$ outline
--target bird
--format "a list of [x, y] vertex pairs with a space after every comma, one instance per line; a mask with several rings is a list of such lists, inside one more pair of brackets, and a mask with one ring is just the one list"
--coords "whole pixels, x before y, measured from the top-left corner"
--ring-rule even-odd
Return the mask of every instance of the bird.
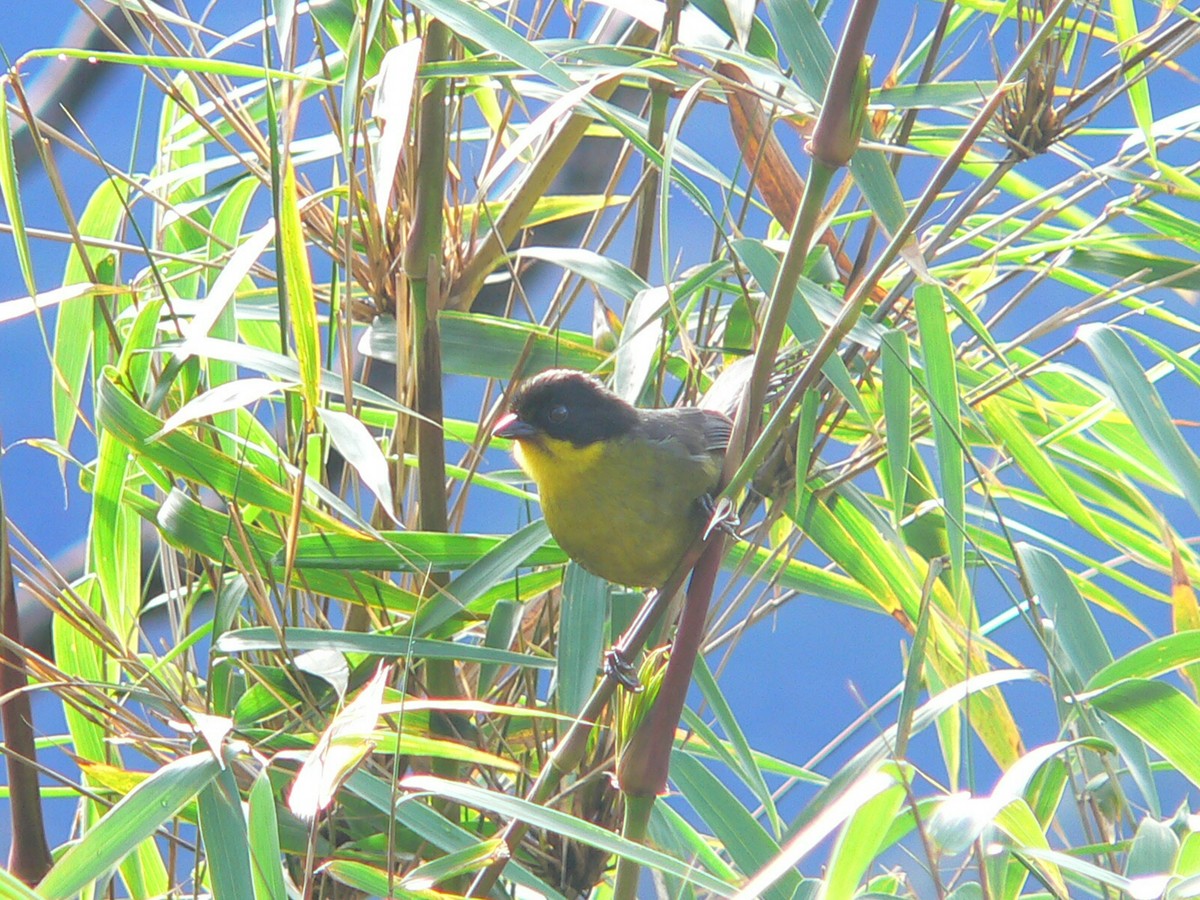
[[734, 423], [716, 410], [693, 408], [639, 409], [624, 401], [593, 376], [571, 369], [549, 369], [524, 382], [513, 393], [509, 412], [498, 421], [493, 434], [514, 441], [513, 454], [521, 468], [537, 486], [544, 517], [552, 535], [569, 557], [590, 572], [618, 585], [660, 588], [709, 521], [713, 497], [720, 484], [724, 457]]

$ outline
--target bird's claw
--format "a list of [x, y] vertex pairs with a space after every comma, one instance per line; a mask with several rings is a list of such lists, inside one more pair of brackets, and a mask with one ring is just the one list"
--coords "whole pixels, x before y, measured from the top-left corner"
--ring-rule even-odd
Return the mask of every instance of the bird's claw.
[[707, 540], [715, 530], [720, 530], [732, 538], [737, 539], [738, 535], [735, 529], [741, 524], [735, 512], [732, 501], [723, 497], [719, 503], [714, 503], [713, 498], [708, 493], [701, 497], [702, 508], [709, 517], [703, 533], [703, 539]]
[[614, 647], [608, 650], [604, 656], [604, 671], [606, 675], [614, 680], [623, 687], [633, 693], [640, 693], [644, 688], [638, 677], [636, 669], [624, 656], [620, 650]]

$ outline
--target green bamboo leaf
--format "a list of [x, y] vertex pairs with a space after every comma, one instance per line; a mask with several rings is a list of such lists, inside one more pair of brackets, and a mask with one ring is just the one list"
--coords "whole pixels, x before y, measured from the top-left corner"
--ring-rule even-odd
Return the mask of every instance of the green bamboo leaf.
[[420, 0], [416, 7], [444, 22], [456, 34], [478, 43], [490, 51], [517, 63], [532, 73], [540, 76], [567, 92], [576, 87], [569, 74], [540, 50], [519, 35], [498, 18], [483, 10], [461, 0]]
[[605, 622], [609, 609], [609, 583], [571, 562], [567, 567], [564, 579], [556, 648], [555, 693], [557, 710], [569, 715], [577, 715], [582, 709], [595, 685], [605, 638]]
[[793, 69], [796, 78], [805, 94], [815, 103], [819, 103], [825, 92], [827, 81], [832, 70], [835, 57], [834, 49], [811, 8], [802, 10], [784, 0], [768, 0], [766, 6], [782, 52]]
[[[1084, 738], [1071, 741], [1059, 741], [1037, 747], [1023, 755], [1001, 776], [992, 792], [984, 796], [953, 795], [942, 800], [931, 824], [931, 828], [944, 848], [953, 853], [961, 853], [971, 846], [1008, 806], [1014, 803], [1024, 803], [1029, 786], [1043, 767], [1074, 747], [1089, 747], [1100, 753], [1111, 749], [1111, 745], [1094, 738]], [[1038, 836], [1032, 839], [1032, 846], [1044, 846], [1045, 840], [1040, 828], [1034, 828]]]
[[[64, 616], [55, 616], [52, 621], [53, 641], [56, 663], [67, 677], [78, 679], [79, 683], [104, 684], [110, 681], [106, 668], [107, 655], [101, 645], [77, 623]], [[74, 753], [84, 761], [99, 763], [111, 763], [113, 750], [107, 741], [103, 726], [93, 717], [67, 703], [63, 709]], [[88, 574], [72, 588], [84, 608], [98, 614], [100, 610], [100, 594], [97, 576]], [[83, 780], [88, 783], [86, 773]]]
[[104, 878], [109, 871], [141, 842], [152, 835], [186, 803], [206, 787], [221, 771], [220, 763], [208, 752], [187, 756], [164, 765], [125, 796], [91, 829], [59, 858], [38, 887], [39, 894], [48, 900], [68, 900], [89, 883]]
[[905, 790], [903, 784], [893, 784], [865, 802], [854, 812], [839, 834], [824, 872], [821, 889], [818, 895], [823, 900], [830, 898], [853, 897], [863, 877], [874, 861], [891, 826], [905, 800]]
[[[671, 757], [671, 780], [706, 825], [720, 841], [726, 853], [744, 876], [757, 872], [779, 853], [780, 846], [725, 785], [720, 782], [707, 767], [687, 751], [674, 750]], [[791, 898], [800, 884], [799, 872], [792, 871], [761, 895], [770, 900]]]
[[964, 441], [961, 431], [960, 394], [955, 360], [945, 308], [945, 301], [941, 288], [922, 284], [913, 292], [924, 366], [924, 386], [930, 407], [946, 520], [952, 573], [956, 599], [960, 609], [970, 608], [970, 599], [965, 570], [965, 536], [966, 532], [964, 466]]
[[478, 871], [494, 860], [503, 843], [497, 838], [477, 843], [418, 866], [397, 879], [394, 872], [350, 860], [336, 860], [322, 869], [333, 877], [372, 896], [409, 897], [427, 896], [431, 889], [448, 880]]
[[[712, 760], [727, 766], [735, 766], [732, 746], [726, 741], [720, 739], [695, 712], [685, 707], [684, 714], [687, 724], [696, 733], [686, 738], [680, 738], [676, 743], [677, 748], [686, 749], [698, 758]], [[828, 779], [808, 769], [762, 752], [752, 750], [751, 754], [755, 766], [766, 774], [777, 775], [800, 782], [824, 785]]]
[[305, 235], [299, 209], [299, 194], [294, 167], [290, 159], [286, 162], [279, 200], [280, 212], [279, 230], [281, 245], [279, 251], [282, 256], [286, 287], [286, 298], [281, 297], [287, 304], [299, 367], [302, 390], [306, 404], [306, 417], [312, 417], [319, 405], [321, 362], [316, 303]]
[[[521, 608], [517, 602], [503, 597], [493, 607], [488, 617], [484, 641], [484, 646], [495, 649], [508, 650], [515, 639], [520, 625], [520, 617], [519, 612]], [[498, 666], [491, 664], [479, 667], [478, 696], [487, 696], [494, 685], [500, 670]], [[514, 584], [508, 596], [517, 596], [518, 592]]]
[[273, 483], [256, 470], [242, 465], [209, 445], [177, 430], [158, 438], [163, 422], [140, 407], [107, 375], [101, 378], [98, 386], [97, 419], [106, 432], [131, 451], [185, 478], [207, 486], [223, 496], [232, 497], [285, 514], [290, 514], [292, 503], [291, 493], [279, 484]]
[[795, 830], [777, 855], [743, 887], [739, 897], [760, 897], [794, 872], [800, 861], [804, 859], [844, 821], [856, 812], [864, 808], [874, 798], [892, 787], [896, 779], [891, 771], [877, 769], [866, 773], [848, 786], [837, 800], [828, 807], [822, 816], [811, 820], [803, 827]]
[[0, 91], [0, 196], [3, 200], [11, 229], [19, 267], [30, 297], [36, 297], [38, 293], [33, 267], [33, 263], [20, 194], [19, 180], [13, 148], [11, 127], [13, 121], [10, 117], [7, 91]]
[[1165, 636], [1141, 645], [1118, 659], [1102, 667], [1092, 674], [1085, 686], [1087, 692], [1104, 690], [1124, 680], [1154, 678], [1200, 661], [1200, 631], [1187, 631]]
[[[668, 803], [656, 803], [653, 809], [650, 824], [650, 838], [654, 846], [661, 848], [679, 858], [692, 858], [714, 875], [732, 883], [738, 879], [737, 872], [720, 854], [709, 837], [701, 833]], [[677, 882], [680, 889], [669, 893], [674, 897], [684, 896], [682, 882]]]
[[1010, 366], [1006, 355], [971, 305], [966, 304], [953, 290], [944, 294], [951, 311], [968, 329], [993, 355], [999, 364], [1005, 367], [1020, 388], [1025, 388], [1024, 379], [1015, 376], [1015, 372]]
[[[207, 508], [179, 491], [172, 491], [153, 517], [166, 540], [174, 546], [192, 551], [227, 565], [231, 546], [235, 548], [243, 568], [263, 574], [274, 581], [285, 576], [282, 554], [283, 541], [280, 536], [257, 525], [245, 524], [239, 529], [228, 514]], [[309, 568], [299, 579], [309, 590], [356, 605], [364, 605], [410, 615], [419, 605], [420, 597], [369, 571], [358, 569], [352, 571]]]
[[[423, 636], [431, 633], [441, 625], [465, 611], [471, 611], [476, 601], [490, 591], [500, 579], [529, 564], [529, 560], [546, 544], [549, 532], [544, 520], [536, 520], [510, 536], [505, 537], [471, 560], [462, 573], [422, 607], [409, 627], [409, 632], [415, 636]], [[440, 544], [439, 550], [444, 551], [449, 543], [462, 547], [463, 542], [455, 540], [463, 535], [444, 535], [450, 542], [438, 541], [436, 533], [425, 533], [431, 544]], [[471, 542], [480, 547], [487, 542]], [[409, 538], [418, 533], [408, 532]]]
[[336, 2], [323, 3], [312, 9], [311, 14], [323, 31], [343, 53], [348, 52], [351, 44], [358, 8], [352, 0], [336, 0]]
[[637, 843], [628, 840], [604, 828], [569, 815], [552, 808], [470, 785], [429, 776], [413, 775], [402, 780], [400, 787], [406, 791], [427, 793], [478, 809], [488, 810], [509, 819], [518, 819], [538, 828], [543, 828], [633, 861], [642, 866], [667, 873], [683, 879], [720, 897], [732, 897], [737, 887], [696, 869], [685, 861], [677, 860]]
[[739, 28], [732, 19], [729, 0], [693, 0], [691, 6], [700, 11], [728, 37], [738, 43], [748, 52], [764, 60], [774, 60], [778, 54], [774, 40], [765, 24], [751, 13], [748, 26], [749, 32], [739, 41]]
[[[69, 448], [79, 411], [83, 403], [83, 385], [92, 349], [93, 309], [96, 300], [90, 293], [62, 302], [56, 322], [53, 355], [53, 385], [51, 398], [54, 417], [54, 437], [61, 446]], [[110, 250], [88, 245], [88, 237], [106, 242], [115, 238], [125, 217], [127, 188], [123, 182], [105, 178], [89, 200], [77, 223], [84, 246], [73, 246], [69, 253], [62, 281], [63, 286], [95, 283], [101, 262], [109, 257]]]
[[[196, 138], [202, 133], [194, 115], [200, 100], [194, 80], [181, 71], [172, 80], [172, 91], [165, 95], [160, 116], [153, 193], [163, 201], [155, 206], [156, 232], [163, 250], [175, 257], [188, 257], [207, 246], [206, 230], [211, 218], [207, 207], [196, 202], [206, 193], [204, 166], [206, 144]], [[172, 258], [160, 267], [173, 295], [186, 298], [199, 296], [200, 268]]]
[[522, 572], [512, 577], [498, 580], [489, 585], [470, 605], [470, 612], [477, 616], [486, 617], [490, 626], [498, 607], [516, 598], [522, 601], [528, 601], [560, 586], [564, 575], [564, 567], [556, 566], [532, 572]]
[[[282, 354], [236, 342], [203, 337], [195, 340], [190, 346], [196, 355], [209, 359], [220, 359], [287, 381], [301, 381], [301, 372], [298, 363]], [[408, 409], [389, 397], [359, 382], [354, 382], [352, 388], [355, 401], [395, 412], [410, 413]], [[343, 396], [346, 389], [342, 376], [323, 368], [320, 373], [320, 390], [335, 396]], [[183, 345], [175, 342], [166, 342], [159, 348], [164, 351], [175, 351]]]
[[43, 894], [35, 892], [4, 868], [0, 868], [0, 894], [7, 900], [46, 900]]
[[[1160, 538], [1134, 528], [1121, 519], [1101, 513], [1093, 507], [1092, 517], [1108, 543], [1120, 548], [1138, 563], [1153, 568], [1170, 568], [1170, 552], [1164, 547]], [[1026, 524], [1020, 524], [1021, 533], [1061, 556], [1103, 566], [1102, 562], [1082, 552], [1074, 546], [1059, 539], [1052, 533], [1039, 531]], [[1007, 487], [1005, 495], [1030, 509], [1053, 516], [1059, 511], [1040, 494]], [[1153, 585], [1116, 569], [1109, 577], [1124, 586], [1165, 601], [1169, 601], [1169, 596]], [[1116, 613], [1123, 606], [1109, 599], [1102, 606]], [[1089, 596], [1105, 596], [1094, 588], [1080, 586], [1079, 590], [1089, 592]], [[981, 543], [990, 543], [981, 530], [972, 530], [972, 534], [978, 536]], [[1118, 613], [1133, 623], [1137, 620], [1126, 611]]]
[[816, 389], [807, 389], [802, 400], [796, 422], [796, 452], [795, 473], [797, 518], [803, 518], [813, 495], [809, 485], [809, 475], [816, 446], [817, 419], [822, 399]]
[[396, 898], [396, 900], [415, 900], [422, 894], [405, 890], [398, 881], [396, 873], [385, 868], [380, 868], [361, 861], [350, 859], [335, 859], [322, 866], [322, 871], [335, 881], [343, 884], [364, 896]]
[[[868, 611], [880, 611], [869, 590], [854, 579], [801, 560], [781, 558], [780, 554], [770, 552], [767, 548], [739, 542], [729, 548], [726, 564], [742, 571], [758, 572], [761, 579], [780, 586]], [[807, 522], [807, 514], [798, 519]], [[743, 566], [743, 560], [749, 561]]]
[[[1158, 203], [1147, 202], [1129, 210], [1128, 215], [1133, 219], [1164, 236], [1188, 246], [1196, 247], [1197, 243], [1194, 222], [1186, 216]], [[1194, 127], [1195, 117], [1195, 107], [1184, 114], [1186, 120], [1180, 123], [1187, 129]], [[1160, 127], [1171, 122], [1172, 117], [1168, 116], [1158, 122]]]
[[153, 355], [148, 352], [154, 348], [158, 339], [159, 329], [164, 302], [161, 298], [143, 302], [125, 339], [116, 367], [120, 371], [127, 374], [129, 381], [136, 395], [143, 397], [151, 382]]
[[127, 490], [139, 491], [148, 480], [134, 467], [127, 449], [114, 433], [104, 429], [100, 435], [94, 482], [92, 487], [94, 511], [89, 524], [89, 568], [97, 574], [101, 614], [123, 647], [131, 651], [137, 646], [138, 622], [142, 597], [142, 536], [141, 521], [135, 509], [123, 500]]
[[[485, 767], [515, 775], [521, 771], [520, 766], [511, 759], [496, 755], [453, 740], [443, 740], [405, 731], [398, 732], [389, 726], [381, 726], [366, 738], [378, 752], [393, 755], [432, 757], [462, 762], [472, 767]], [[385, 707], [385, 711], [399, 711], [409, 715], [403, 702], [390, 710]]]
[[[261, 182], [248, 175], [239, 179], [229, 186], [225, 195], [213, 218], [211, 227], [212, 237], [209, 247], [209, 259], [215, 261], [225, 256], [229, 248], [238, 248], [242, 242], [247, 212], [256, 193], [261, 186]], [[222, 334], [216, 336], [228, 338], [232, 335]], [[269, 233], [273, 234], [273, 229], [269, 229]]]
[[[1113, 661], [1112, 653], [1091, 611], [1056, 558], [1044, 550], [1022, 543], [1016, 546], [1017, 558], [1025, 569], [1038, 601], [1052, 622], [1054, 642], [1051, 647], [1061, 647], [1064, 657], [1055, 661], [1059, 670], [1066, 678], [1068, 689], [1078, 693], [1089, 680]], [[1158, 797], [1145, 747], [1119, 724], [1101, 723], [1104, 730], [1118, 749], [1129, 766], [1132, 777], [1153, 811], [1158, 812]]]
[[612, 258], [581, 247], [530, 247], [520, 249], [513, 254], [516, 258], [538, 260], [560, 266], [576, 275], [612, 292], [628, 303], [632, 303], [638, 294], [649, 289], [651, 285], [625, 265]]
[[734, 36], [739, 46], [745, 47], [749, 40], [751, 29], [755, 16], [755, 0], [725, 0], [725, 7], [734, 32]]
[[912, 393], [912, 372], [907, 334], [900, 330], [890, 330], [885, 334], [881, 343], [884, 419], [890, 493], [897, 527], [904, 518], [906, 489], [911, 449]]
[[[995, 825], [1012, 840], [1014, 844], [1023, 854], [1031, 848], [1044, 854], [1051, 851], [1042, 827], [1033, 812], [1029, 804], [1022, 799], [1016, 799], [998, 811], [995, 817]], [[1044, 880], [1052, 885], [1058, 892], [1058, 896], [1070, 896], [1059, 866], [1053, 860], [1043, 857], [1036, 859], [1035, 865]], [[1025, 867], [1019, 864], [1023, 876]]]
[[[344, 789], [395, 819], [399, 825], [436, 847], [451, 852], [474, 846], [478, 841], [477, 835], [450, 821], [420, 800], [408, 799], [397, 804], [394, 785], [391, 781], [377, 778], [360, 769], [352, 774], [344, 784]], [[504, 877], [551, 900], [565, 900], [560, 893], [514, 861], [510, 861], [504, 869]]]
[[[224, 435], [234, 440], [236, 458], [180, 431], [157, 437], [163, 423], [132, 400], [114, 381], [118, 376], [108, 371], [101, 380], [98, 393], [98, 422], [118, 440], [132, 451], [145, 472], [166, 492], [174, 489], [168, 477], [155, 467], [160, 466], [183, 478], [206, 486], [225, 497], [283, 512], [290, 512], [292, 501], [290, 490], [284, 487], [296, 477], [296, 470], [271, 451], [276, 443], [262, 424], [251, 418], [238, 419], [248, 434]], [[328, 507], [347, 520], [369, 530], [370, 526], [338, 495], [314, 480], [307, 487]], [[344, 531], [346, 527], [313, 503], [301, 506], [302, 518], [330, 530]]]
[[[1090, 603], [1121, 618], [1137, 627], [1145, 628], [1125, 603], [1119, 602], [1112, 593], [1098, 586], [1094, 580], [1083, 579], [1071, 573], [1071, 578], [1080, 594]], [[1036, 541], [1044, 548], [1052, 551], [1064, 559], [1076, 561], [1083, 567], [1103, 567], [1103, 561], [1076, 550], [1072, 547], [1036, 530], [1021, 525], [1020, 532]], [[973, 528], [969, 532], [970, 538], [980, 550], [1002, 558], [1012, 550], [1005, 538], [982, 529]], [[1137, 579], [1112, 569], [1114, 579], [1122, 586], [1141, 593], [1160, 602], [1170, 602], [1168, 595]], [[1038, 508], [1036, 503], [1030, 506]]]
[[[232, 279], [232, 272], [227, 280], [226, 273], [240, 267], [242, 260], [253, 252], [245, 246], [255, 241], [262, 241], [264, 247], [275, 237], [276, 229], [273, 220], [252, 233], [243, 241], [242, 237], [249, 208], [261, 183], [258, 179], [246, 176], [236, 181], [229, 189], [213, 218], [208, 252], [209, 262], [220, 267], [220, 275], [208, 282], [208, 296], [203, 302], [206, 310], [209, 304], [221, 303], [221, 296], [227, 289], [231, 299], [241, 296], [250, 297], [257, 289], [247, 270], [239, 281], [226, 286]], [[263, 347], [279, 348], [279, 314], [277, 309], [263, 310], [262, 314], [270, 319], [266, 321], [248, 318], [253, 308], [248, 304], [243, 308], [232, 302], [226, 302], [206, 333], [213, 338], [224, 341], [236, 341], [240, 327], [248, 343]], [[206, 362], [210, 387], [239, 377], [236, 365], [220, 358], [208, 358]], [[229, 417], [219, 416], [216, 420], [218, 428], [230, 432]], [[186, 333], [193, 336], [200, 330], [194, 317], [191, 326]], [[277, 294], [273, 290], [268, 300], [277, 305]]]
[[[606, 209], [623, 206], [631, 200], [626, 194], [606, 194], [550, 195], [541, 197], [535, 202], [523, 225], [527, 230], [578, 216], [591, 215]], [[493, 222], [504, 209], [504, 203], [497, 201], [491, 201], [463, 210], [463, 228], [477, 221]], [[522, 255], [522, 250], [513, 256]]]
[[[891, 758], [894, 753], [897, 730], [894, 724], [873, 740], [840, 769], [809, 803], [791, 825], [790, 833], [795, 833], [819, 817], [837, 802], [854, 782], [882, 761]], [[1006, 683], [1020, 681], [1035, 681], [1043, 676], [1025, 668], [992, 671], [976, 675], [936, 693], [919, 708], [912, 719], [911, 735], [915, 736], [936, 722], [942, 715], [955, 707], [969, 697], [978, 698], [983, 692], [993, 690]]]
[[1112, 653], [1096, 620], [1057, 559], [1044, 550], [1025, 544], [1018, 544], [1016, 548], [1019, 561], [1026, 569], [1032, 587], [1046, 612], [1052, 618], [1056, 639], [1066, 654], [1064, 661], [1069, 667], [1066, 674], [1074, 676], [1073, 684], [1076, 689], [1114, 660]]
[[505, 843], [499, 838], [494, 838], [460, 850], [418, 866], [404, 876], [400, 883], [400, 887], [414, 890], [424, 890], [435, 886], [453, 878], [480, 870], [493, 861]]
[[[830, 295], [812, 282], [801, 277], [787, 315], [788, 328], [803, 347], [813, 347], [825, 333], [822, 325], [829, 326], [836, 316], [830, 317], [837, 304]], [[780, 261], [757, 241], [742, 240], [733, 242], [741, 259], [760, 286], [773, 285]], [[834, 353], [821, 369], [842, 395], [855, 406], [860, 415], [866, 415], [843, 359]], [[851, 337], [856, 339], [852, 329]]]
[[254, 900], [287, 900], [286, 884], [283, 877], [282, 856], [279, 842], [278, 821], [273, 792], [266, 768], [256, 777], [249, 793], [248, 804], [249, 825], [247, 829], [252, 867], [252, 882], [254, 886]]
[[[728, 768], [753, 790], [748, 778], [741, 772], [742, 764], [732, 743], [721, 739], [714, 728], [695, 711], [685, 706], [682, 713], [681, 722], [689, 731], [686, 745], [677, 740], [676, 749], [686, 749], [698, 758], [716, 762], [719, 766]], [[776, 823], [771, 822], [776, 836], [781, 832]], [[756, 757], [752, 763], [756, 770], [760, 768]], [[752, 758], [757, 756], [751, 751]]]
[[1136, 881], [1164, 884], [1175, 874], [1175, 865], [1181, 845], [1178, 837], [1169, 824], [1147, 817], [1139, 823], [1126, 861], [1125, 874]]
[[658, 362], [658, 353], [666, 332], [665, 316], [672, 303], [670, 291], [665, 285], [646, 289], [638, 293], [626, 311], [625, 326], [620, 334], [616, 350], [612, 386], [615, 393], [629, 403], [637, 405], [642, 396], [648, 379]]
[[[1070, 262], [1072, 270], [1115, 276], [1145, 284], [1169, 284], [1172, 289], [1194, 291], [1200, 288], [1200, 275], [1191, 259], [1147, 252], [1128, 241], [1108, 241], [1104, 246], [1096, 247], [1081, 246], [1071, 248]], [[1022, 256], [1026, 258], [1029, 251], [1024, 249]]]
[[1120, 56], [1129, 66], [1122, 70], [1125, 92], [1129, 99], [1134, 116], [1152, 160], [1157, 157], [1149, 81], [1143, 77], [1144, 63], [1131, 60], [1143, 50], [1139, 35], [1141, 31], [1138, 25], [1133, 0], [1112, 0], [1110, 8]]
[[878, 87], [871, 92], [871, 109], [931, 109], [946, 110], [957, 106], [968, 115], [998, 87], [996, 81], [980, 80], [976, 81], [941, 81], [917, 84], [900, 84]]
[[773, 796], [754, 757], [753, 751], [729, 703], [722, 692], [702, 655], [697, 661], [693, 674], [695, 681], [735, 754], [737, 774], [749, 787], [762, 806], [776, 833], [782, 832], [782, 825]]
[[890, 615], [902, 613], [915, 621], [919, 613], [920, 581], [909, 558], [899, 556], [900, 540], [890, 528], [868, 518], [858, 507], [839, 496], [835, 499], [818, 498], [809, 504], [802, 519], [796, 519], [796, 523], [825, 555], [845, 571], [866, 593], [878, 608]]
[[1091, 350], [1113, 390], [1117, 404], [1128, 417], [1153, 452], [1172, 474], [1178, 487], [1196, 512], [1200, 515], [1200, 462], [1173, 422], [1157, 390], [1149, 380], [1128, 347], [1113, 328], [1101, 324], [1082, 327], [1077, 335]]
[[380, 133], [373, 160], [373, 180], [375, 207], [381, 213], [389, 208], [395, 183], [398, 165], [401, 158], [410, 126], [410, 116], [416, 84], [417, 70], [421, 55], [422, 39], [415, 38], [386, 52], [380, 67], [379, 80], [372, 108], [372, 115], [380, 124]]
[[209, 882], [214, 897], [241, 896], [245, 894], [247, 886], [254, 883], [250, 860], [250, 841], [238, 786], [231, 768], [225, 768], [200, 791], [198, 799], [199, 824], [209, 876]]
[[1200, 733], [1200, 708], [1175, 687], [1162, 681], [1139, 679], [1126, 679], [1088, 697], [1086, 702], [1112, 717], [1158, 753], [1195, 785], [1200, 786], [1200, 746], [1194, 737]]
[[[822, 326], [829, 327], [839, 318], [842, 303], [827, 290], [807, 278], [801, 277], [788, 314], [788, 327], [802, 344], [814, 344], [824, 335]], [[760, 287], [767, 291], [774, 284], [780, 260], [759, 241], [747, 239], [737, 239], [730, 244]], [[838, 390], [855, 408], [863, 418], [867, 418], [866, 411], [841, 356], [833, 355], [821, 369]], [[859, 321], [850, 331], [850, 338], [862, 346], [874, 349], [878, 347], [884, 331], [872, 323]]]
[[1077, 884], [1083, 885], [1089, 894], [1096, 895], [1102, 894], [1104, 884], [1130, 896], [1138, 896], [1140, 892], [1137, 885], [1130, 879], [1091, 862], [1063, 852], [1027, 846], [1022, 849], [1022, 854], [1036, 861], [1050, 864], [1057, 867], [1063, 872], [1073, 876], [1072, 881]]
[[[593, 346], [590, 336], [559, 329], [552, 330], [536, 325], [488, 315], [442, 311], [439, 316], [443, 369], [446, 373], [500, 379], [510, 379], [520, 363], [522, 375], [528, 376], [549, 368], [559, 366], [592, 372], [605, 362], [607, 354]], [[395, 319], [388, 315], [379, 315], [360, 337], [358, 349], [365, 356], [394, 363], [397, 345]]]
[[298, 384], [297, 382], [283, 382], [262, 378], [245, 378], [218, 385], [202, 393], [186, 403], [167, 419], [157, 433], [150, 436], [149, 440], [158, 440], [181, 426], [226, 411], [248, 407], [274, 394], [282, 393]]
[[448, 659], [476, 663], [489, 663], [547, 670], [553, 668], [553, 660], [459, 642], [409, 638], [401, 636], [355, 633], [304, 628], [286, 628], [282, 637], [269, 627], [243, 628], [223, 634], [216, 646], [220, 652], [229, 654], [260, 650], [280, 651], [286, 647], [290, 652], [314, 649], [330, 649], [342, 652], [404, 659], [410, 656], [420, 659]]
[[1104, 539], [1106, 535], [1044, 449], [1036, 444], [1003, 400], [995, 399], [981, 404], [979, 408], [992, 432], [1021, 468], [1045, 495], [1051, 504], [1076, 523], [1091, 533]]
[[277, 43], [281, 54], [285, 54], [291, 43], [291, 37], [297, 4], [292, 0], [271, 0], [271, 7], [275, 19], [274, 24]]
[[1145, 334], [1134, 331], [1129, 334], [1146, 346], [1195, 384], [1200, 386], [1200, 365], [1190, 358], [1200, 351], [1200, 347], [1194, 345], [1181, 353]]
[[[296, 568], [369, 569], [388, 571], [436, 572], [466, 569], [510, 539], [510, 537], [454, 533], [399, 531], [383, 531], [374, 536], [338, 533], [302, 535], [298, 540], [295, 561]], [[522, 536], [518, 543], [507, 545], [521, 553], [525, 551], [524, 541], [541, 535], [543, 544], [523, 557], [522, 565], [556, 565], [566, 561], [566, 556], [556, 546], [547, 543], [544, 523], [539, 520], [517, 534]], [[511, 559], [504, 558], [502, 571], [510, 573], [514, 566]]]
[[[250, 78], [261, 81], [265, 69], [260, 65], [238, 63], [227, 60], [181, 55], [162, 56], [149, 54], [136, 54], [71, 47], [57, 47], [33, 50], [24, 54], [25, 58], [73, 58], [124, 65], [140, 68], [146, 67], [181, 72], [194, 72], [234, 78]], [[324, 79], [315, 78], [311, 73], [295, 73], [279, 70], [269, 70], [272, 80], [314, 81], [318, 87], [333, 87], [332, 83]], [[156, 4], [146, 2], [145, 6], [162, 10], [162, 18], [166, 21], [186, 22], [188, 28], [198, 28], [212, 35], [219, 37], [218, 33], [210, 31], [190, 20], [183, 20]]]
[[[185, 359], [195, 353], [202, 340], [210, 336], [230, 340], [236, 337], [233, 327], [234, 320], [229, 311], [238, 290], [247, 283], [250, 271], [275, 236], [274, 226], [270, 223], [255, 231], [239, 244], [235, 239], [236, 248], [222, 266], [203, 301], [200, 310], [193, 318], [185, 333], [184, 343], [177, 348], [177, 358]], [[222, 208], [220, 218], [223, 230], [232, 230], [239, 225], [244, 215], [244, 204], [249, 204], [254, 183], [246, 182], [248, 186], [232, 196]]]
[[904, 679], [896, 722], [897, 739], [896, 746], [896, 759], [906, 759], [913, 719], [922, 686], [925, 682], [925, 660], [928, 652], [930, 624], [933, 610], [932, 597], [933, 581], [940, 573], [940, 566], [931, 566], [922, 591], [920, 611], [913, 635], [911, 648], [905, 661]]
[[377, 499], [379, 508], [394, 522], [399, 524], [395, 511], [390, 466], [377, 441], [360, 419], [349, 414], [321, 407], [315, 410], [327, 430], [334, 447], [359, 475], [363, 483]]

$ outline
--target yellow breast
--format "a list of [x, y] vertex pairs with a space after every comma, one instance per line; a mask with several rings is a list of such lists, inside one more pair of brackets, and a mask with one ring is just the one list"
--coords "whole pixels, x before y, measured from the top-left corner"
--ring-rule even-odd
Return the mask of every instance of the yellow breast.
[[570, 442], [542, 435], [537, 441], [522, 441], [514, 444], [514, 456], [522, 469], [537, 484], [543, 499], [549, 494], [569, 493], [579, 485], [581, 479], [587, 480], [594, 477], [596, 468], [604, 451], [604, 446], [600, 442], [578, 448]]
[[719, 462], [713, 458], [698, 458], [658, 442], [617, 439], [582, 446], [542, 436], [539, 441], [520, 441], [514, 452], [520, 467], [537, 483], [542, 507], [550, 531], [569, 556], [594, 573], [616, 583], [634, 586], [656, 586], [665, 580], [704, 523], [697, 499], [714, 488], [719, 475]]

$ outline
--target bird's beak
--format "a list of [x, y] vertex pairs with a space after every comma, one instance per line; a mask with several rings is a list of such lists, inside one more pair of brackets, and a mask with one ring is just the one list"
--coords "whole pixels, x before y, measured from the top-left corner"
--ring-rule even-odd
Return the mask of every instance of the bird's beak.
[[536, 428], [520, 419], [516, 413], [510, 412], [502, 417], [497, 423], [493, 431], [494, 436], [510, 439], [518, 440], [535, 437], [539, 432]]

